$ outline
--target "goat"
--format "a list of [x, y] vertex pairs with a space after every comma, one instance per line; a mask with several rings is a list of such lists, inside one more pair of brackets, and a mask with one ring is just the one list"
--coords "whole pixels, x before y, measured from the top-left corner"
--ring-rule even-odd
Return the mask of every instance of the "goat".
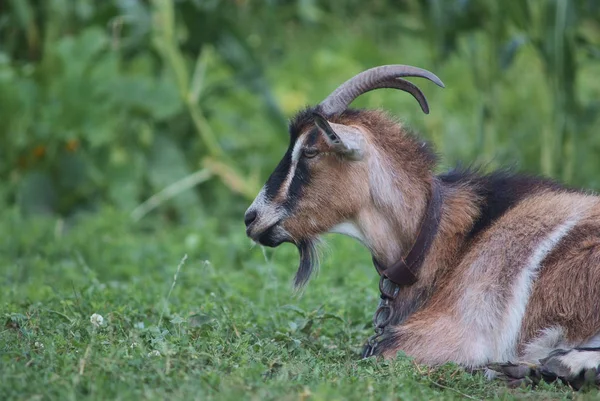
[[294, 285], [305, 285], [315, 265], [315, 242], [322, 233], [339, 233], [355, 238], [369, 250], [381, 279], [382, 300], [375, 315], [376, 335], [365, 346], [364, 357], [375, 355], [393, 359], [400, 349], [420, 363], [432, 366], [453, 362], [517, 384], [537, 378], [561, 379], [579, 387], [591, 369], [595, 375], [600, 365], [600, 197], [560, 185], [552, 180], [502, 171], [485, 174], [473, 169], [455, 169], [439, 175], [434, 174], [437, 158], [431, 146], [382, 111], [349, 109], [350, 103], [361, 94], [377, 88], [395, 88], [411, 93], [426, 114], [430, 110], [421, 89], [400, 77], [423, 77], [442, 87], [442, 81], [431, 72], [411, 66], [389, 65], [369, 69], [346, 81], [317, 106], [300, 111], [289, 123], [290, 143], [286, 153], [244, 216], [248, 236], [258, 243], [273, 248], [287, 241], [299, 247], [300, 261]]

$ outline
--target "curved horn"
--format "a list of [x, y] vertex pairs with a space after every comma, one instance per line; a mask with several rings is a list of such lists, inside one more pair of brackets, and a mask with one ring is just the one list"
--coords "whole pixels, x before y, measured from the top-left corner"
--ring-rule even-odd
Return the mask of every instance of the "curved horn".
[[320, 103], [320, 107], [324, 114], [329, 115], [339, 114], [346, 110], [350, 103], [359, 96], [374, 89], [387, 88], [392, 88], [402, 90], [411, 94], [419, 103], [424, 113], [429, 114], [429, 109], [426, 98], [417, 86], [399, 77], [418, 77], [425, 78], [433, 82], [439, 86], [444, 87], [443, 82], [434, 74], [426, 70], [420, 68], [404, 65], [385, 65], [383, 66], [375, 67], [360, 73], [346, 81], [327, 97], [324, 101]]

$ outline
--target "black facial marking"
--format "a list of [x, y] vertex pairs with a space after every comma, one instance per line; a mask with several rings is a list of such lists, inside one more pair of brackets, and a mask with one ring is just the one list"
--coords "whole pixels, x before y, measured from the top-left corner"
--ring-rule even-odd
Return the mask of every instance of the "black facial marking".
[[[308, 107], [301, 111], [291, 120], [289, 125], [290, 143], [288, 148], [284, 156], [265, 184], [265, 195], [268, 200], [273, 200], [279, 191], [290, 170], [292, 162], [292, 152], [295, 144], [299, 136], [306, 127], [310, 125], [314, 125], [314, 119], [313, 114], [316, 109], [315, 107]], [[318, 135], [315, 127], [314, 137], [311, 133], [308, 139], [308, 146], [315, 145]]]
[[307, 136], [307, 138], [305, 142], [305, 147], [309, 148], [315, 145], [317, 141], [319, 133], [317, 128], [314, 128]]
[[[314, 125], [313, 112], [314, 108], [307, 108], [297, 114], [290, 123], [290, 144], [284, 156], [265, 184], [265, 195], [268, 200], [273, 200], [279, 192], [282, 185], [289, 173], [292, 163], [292, 152], [298, 138], [307, 125]], [[300, 188], [308, 179], [308, 168], [305, 162], [300, 157], [295, 173], [294, 177], [291, 183], [285, 206], [290, 211], [296, 203], [300, 194]], [[315, 145], [317, 141], [319, 133], [316, 127], [308, 134], [305, 144], [307, 148]]]
[[291, 143], [290, 146], [282, 159], [265, 184], [265, 195], [268, 200], [273, 200], [279, 191], [289, 172], [291, 166], [292, 156], [292, 152], [294, 144], [295, 143]]
[[275, 231], [275, 226], [271, 226], [266, 230], [262, 233], [260, 235], [257, 242], [264, 246], [272, 247], [276, 247], [283, 243], [285, 239], [279, 238], [275, 235], [274, 229]]
[[302, 194], [302, 189], [309, 183], [310, 179], [310, 172], [308, 166], [307, 160], [302, 157], [298, 161], [293, 178], [292, 178], [285, 201], [284, 206], [287, 211], [292, 211], [297, 204]]

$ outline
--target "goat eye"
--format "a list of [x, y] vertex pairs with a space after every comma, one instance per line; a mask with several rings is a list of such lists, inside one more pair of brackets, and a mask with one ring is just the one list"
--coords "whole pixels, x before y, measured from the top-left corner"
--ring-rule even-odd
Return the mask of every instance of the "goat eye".
[[314, 148], [305, 148], [303, 151], [303, 156], [307, 158], [311, 158], [315, 157], [318, 153], [318, 150]]

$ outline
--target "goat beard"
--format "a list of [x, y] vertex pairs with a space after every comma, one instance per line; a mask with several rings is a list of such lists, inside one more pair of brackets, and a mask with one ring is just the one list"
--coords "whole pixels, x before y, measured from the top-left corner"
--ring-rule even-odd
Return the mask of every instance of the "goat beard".
[[297, 290], [301, 289], [306, 285], [314, 271], [318, 269], [319, 263], [319, 256], [317, 250], [318, 239], [314, 238], [312, 239], [307, 239], [300, 241], [297, 245], [300, 258], [298, 269], [294, 279], [294, 286]]

